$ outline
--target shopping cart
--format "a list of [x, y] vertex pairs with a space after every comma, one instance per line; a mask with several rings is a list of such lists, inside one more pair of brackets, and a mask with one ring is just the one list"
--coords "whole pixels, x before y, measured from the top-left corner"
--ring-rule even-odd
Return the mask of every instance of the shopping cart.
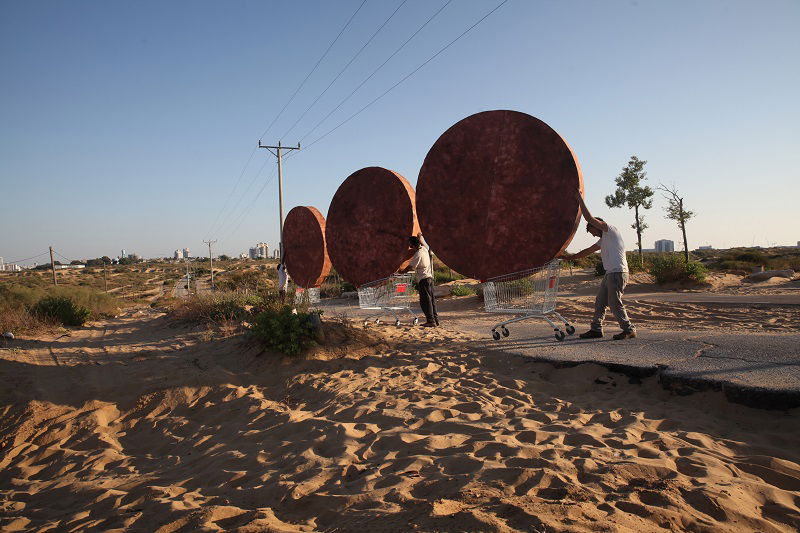
[[318, 304], [320, 301], [320, 289], [317, 287], [307, 288], [297, 287], [295, 291], [294, 300], [295, 306], [305, 302], [310, 305], [314, 304]]
[[380, 317], [390, 313], [394, 316], [396, 327], [402, 323], [398, 312], [404, 311], [412, 316], [414, 325], [418, 324], [418, 319], [409, 308], [414, 298], [414, 291], [412, 283], [413, 274], [409, 273], [395, 275], [363, 285], [358, 288], [359, 308], [367, 310], [377, 310], [381, 312], [368, 316], [364, 321], [365, 326], [374, 319], [375, 324], [380, 324]]
[[[492, 327], [492, 336], [496, 340], [509, 335], [507, 324], [533, 318], [543, 318], [554, 328], [556, 340], [561, 341], [568, 335], [572, 335], [576, 329], [555, 310], [557, 298], [560, 269], [560, 261], [555, 259], [541, 267], [489, 279], [483, 285], [486, 312], [523, 315], [499, 323]], [[564, 331], [547, 316], [552, 315], [565, 325]]]

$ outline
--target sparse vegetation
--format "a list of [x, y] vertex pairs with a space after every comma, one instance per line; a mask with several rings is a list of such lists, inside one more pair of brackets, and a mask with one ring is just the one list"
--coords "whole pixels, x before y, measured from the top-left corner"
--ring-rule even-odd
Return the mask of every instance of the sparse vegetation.
[[450, 290], [451, 295], [456, 296], [471, 296], [476, 294], [476, 290], [472, 286], [461, 284], [457, 285], [453, 285]]
[[662, 254], [653, 254], [649, 259], [649, 266], [648, 271], [655, 279], [658, 283], [677, 282], [690, 282], [701, 283], [705, 281], [707, 270], [705, 266], [698, 262], [693, 260], [687, 262], [677, 253], [664, 253]]
[[313, 323], [319, 319], [319, 312], [294, 312], [289, 305], [274, 309], [268, 309], [258, 314], [255, 318], [255, 322], [252, 329], [252, 335], [267, 347], [288, 355], [296, 355], [316, 344], [316, 329]]
[[89, 319], [95, 319], [115, 314], [118, 310], [118, 302], [111, 296], [88, 287], [73, 286], [43, 287], [36, 286], [31, 287], [17, 283], [8, 282], [0, 286], [0, 329], [15, 331], [35, 331], [51, 328], [56, 325], [79, 326]]

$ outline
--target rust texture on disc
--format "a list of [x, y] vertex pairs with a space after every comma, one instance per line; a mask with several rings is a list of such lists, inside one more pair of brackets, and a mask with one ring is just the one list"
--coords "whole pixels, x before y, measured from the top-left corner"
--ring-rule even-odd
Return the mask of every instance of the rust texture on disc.
[[329, 273], [331, 268], [331, 263], [328, 256], [325, 239], [326, 220], [316, 208], [308, 206], [296, 206], [288, 214], [284, 223], [284, 247], [285, 251], [284, 260], [288, 274], [297, 285], [305, 288], [318, 287]]
[[478, 113], [459, 121], [440, 136], [428, 153], [421, 168], [417, 185], [417, 210], [423, 233], [431, 248], [443, 262], [461, 274], [477, 279], [486, 279], [543, 265], [565, 249], [574, 235], [580, 221], [580, 207], [573, 191], [583, 188], [582, 174], [578, 162], [567, 143], [543, 121], [521, 112], [498, 110]]
[[326, 234], [329, 254], [334, 267], [343, 278], [357, 286], [387, 277], [406, 265], [413, 253], [409, 247], [408, 237], [420, 232], [416, 216], [414, 190], [405, 178], [393, 171], [378, 167], [367, 167], [353, 173], [340, 185], [331, 202], [328, 212]]

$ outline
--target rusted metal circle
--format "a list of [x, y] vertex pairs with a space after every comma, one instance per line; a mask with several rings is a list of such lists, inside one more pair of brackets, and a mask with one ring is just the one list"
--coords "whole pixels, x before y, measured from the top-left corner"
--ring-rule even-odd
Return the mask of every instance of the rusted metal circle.
[[409, 247], [408, 238], [419, 231], [415, 207], [415, 193], [408, 181], [396, 172], [379, 167], [367, 167], [353, 173], [341, 184], [333, 198], [328, 211], [326, 234], [328, 249], [333, 266], [342, 277], [357, 286], [390, 276], [405, 265], [413, 254]]
[[308, 206], [296, 206], [288, 214], [284, 223], [284, 261], [289, 275], [298, 286], [306, 288], [318, 287], [329, 273], [331, 268], [331, 264], [327, 251], [325, 239], [326, 220], [316, 208]]
[[428, 153], [421, 168], [417, 185], [417, 209], [422, 230], [429, 245], [441, 260], [459, 273], [477, 279], [486, 279], [542, 265], [564, 250], [573, 237], [580, 221], [580, 210], [574, 191], [583, 188], [582, 174], [578, 162], [567, 143], [543, 121], [521, 112], [498, 110], [478, 113], [459, 121], [440, 136]]

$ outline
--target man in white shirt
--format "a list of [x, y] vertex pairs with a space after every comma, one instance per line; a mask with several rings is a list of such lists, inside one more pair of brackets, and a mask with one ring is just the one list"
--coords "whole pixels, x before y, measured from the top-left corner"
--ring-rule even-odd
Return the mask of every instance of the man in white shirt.
[[596, 297], [594, 315], [590, 330], [580, 335], [581, 339], [602, 338], [603, 334], [602, 324], [606, 311], [606, 307], [610, 307], [620, 325], [622, 332], [613, 336], [614, 340], [619, 340], [636, 337], [636, 330], [628, 317], [622, 298], [629, 276], [624, 243], [620, 232], [615, 227], [608, 224], [600, 218], [593, 217], [585, 203], [579, 189], [576, 194], [580, 204], [581, 211], [587, 222], [586, 231], [599, 239], [595, 244], [575, 254], [562, 253], [560, 257], [567, 260], [582, 258], [600, 250], [605, 274]]
[[433, 290], [433, 270], [431, 260], [430, 250], [421, 233], [416, 236], [409, 237], [410, 247], [416, 251], [410, 262], [408, 269], [414, 269], [416, 278], [420, 301], [420, 306], [426, 317], [426, 322], [421, 326], [428, 327], [434, 327], [439, 325], [438, 314], [436, 308], [435, 298]]
[[285, 302], [286, 291], [288, 290], [289, 277], [285, 266], [282, 261], [277, 268], [278, 277], [277, 286], [281, 303]]

